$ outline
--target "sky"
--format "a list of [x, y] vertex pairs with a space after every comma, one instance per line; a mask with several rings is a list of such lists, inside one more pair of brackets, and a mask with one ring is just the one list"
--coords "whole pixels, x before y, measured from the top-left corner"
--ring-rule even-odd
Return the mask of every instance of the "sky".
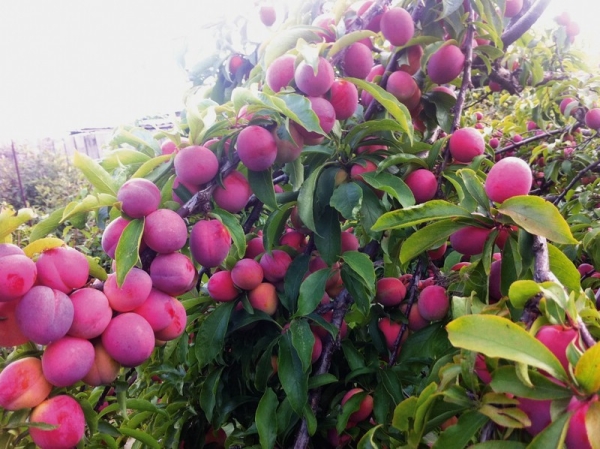
[[[252, 17], [255, 0], [0, 0], [0, 138], [18, 139], [61, 136], [72, 130], [88, 127], [113, 127], [145, 116], [169, 113], [181, 109], [183, 96], [189, 85], [186, 74], [177, 63], [176, 56], [187, 42], [192, 56], [211, 50], [210, 36], [201, 25], [234, 13]], [[600, 0], [553, 0], [542, 22], [549, 24], [554, 16], [566, 9], [583, 30], [577, 42], [586, 50], [600, 54], [600, 39], [597, 35], [597, 19], [600, 15]], [[300, 0], [284, 0], [293, 3]]]

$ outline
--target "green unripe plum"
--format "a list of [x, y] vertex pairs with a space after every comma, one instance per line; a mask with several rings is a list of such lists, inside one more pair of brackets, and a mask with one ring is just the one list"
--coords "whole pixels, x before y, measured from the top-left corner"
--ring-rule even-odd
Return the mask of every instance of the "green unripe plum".
[[26, 357], [10, 363], [0, 372], [0, 407], [6, 410], [14, 411], [25, 408], [31, 408], [35, 407], [45, 400], [52, 390], [52, 386], [44, 376], [42, 370], [42, 364], [40, 360], [34, 357]]
[[356, 112], [358, 105], [358, 90], [354, 84], [346, 80], [335, 80], [331, 87], [328, 99], [334, 108], [336, 120], [344, 120], [349, 118]]
[[237, 152], [242, 163], [249, 169], [255, 171], [262, 171], [271, 167], [275, 161], [277, 154], [277, 148], [275, 140], [272, 134], [264, 128], [254, 125], [250, 125], [245, 128], [239, 133], [236, 144]]
[[298, 88], [305, 94], [312, 97], [318, 97], [324, 94], [330, 89], [334, 79], [334, 71], [331, 63], [322, 57], [319, 57], [317, 64], [317, 68], [316, 73], [310, 65], [303, 61], [296, 67], [294, 74], [294, 79]]
[[454, 132], [449, 140], [449, 150], [455, 160], [465, 163], [470, 163], [475, 157], [483, 154], [485, 150], [485, 142], [483, 136], [477, 129], [468, 127], [466, 128], [462, 128]]
[[463, 69], [465, 61], [465, 56], [457, 45], [450, 44], [442, 47], [432, 54], [427, 64], [427, 72], [432, 81], [437, 84], [445, 84], [451, 82], [460, 75]]
[[171, 296], [178, 296], [188, 291], [194, 286], [197, 272], [190, 258], [183, 254], [179, 253], [171, 253], [167, 254], [160, 254], [155, 257], [150, 266], [150, 275], [153, 287]]
[[371, 49], [366, 45], [360, 42], [355, 42], [347, 48], [343, 58], [343, 69], [346, 76], [353, 77], [361, 79], [365, 79], [374, 65], [373, 55]]
[[403, 46], [410, 41], [414, 34], [414, 23], [410, 14], [405, 9], [398, 7], [391, 8], [382, 15], [380, 26], [383, 35], [393, 46]]
[[243, 210], [252, 194], [249, 182], [241, 172], [235, 170], [223, 178], [223, 187], [219, 186], [216, 187], [213, 192], [213, 199], [218, 207], [234, 214]]
[[94, 362], [95, 354], [93, 346], [88, 340], [75, 337], [66, 336], [49, 344], [45, 349], [42, 359], [42, 366], [44, 375], [49, 382], [58, 387], [67, 387], [73, 385], [83, 379], [92, 367]]
[[132, 312], [128, 312], [116, 316], [111, 321], [102, 335], [102, 343], [109, 355], [115, 360], [126, 367], [134, 367], [141, 364], [150, 357], [155, 345], [155, 336], [152, 327], [144, 317]]
[[122, 211], [132, 218], [140, 218], [146, 216], [158, 209], [161, 198], [161, 193], [157, 186], [152, 182], [143, 178], [134, 178], [127, 181], [122, 185], [117, 194], [117, 198], [122, 204]]
[[214, 273], [210, 278], [206, 286], [210, 297], [219, 302], [229, 302], [234, 300], [239, 296], [240, 292], [236, 287], [232, 279], [231, 272], [226, 270]]
[[450, 243], [453, 249], [458, 252], [467, 256], [471, 256], [481, 254], [483, 251], [484, 246], [491, 230], [486, 228], [481, 228], [473, 226], [468, 226], [458, 230], [449, 236]]
[[426, 202], [434, 198], [437, 191], [437, 179], [431, 171], [426, 169], [418, 169], [406, 175], [405, 182], [413, 194], [416, 203], [418, 204]]
[[231, 278], [234, 284], [239, 288], [245, 290], [251, 290], [257, 287], [263, 280], [264, 276], [263, 269], [259, 263], [253, 259], [245, 258], [238, 261], [231, 270]]
[[274, 315], [277, 309], [279, 302], [279, 300], [275, 286], [273, 284], [265, 282], [260, 284], [248, 293], [248, 299], [253, 308], [264, 312], [269, 315]]
[[288, 85], [294, 78], [294, 67], [296, 56], [289, 54], [285, 54], [275, 59], [269, 66], [266, 71], [266, 84], [276, 93]]
[[182, 149], [175, 156], [174, 161], [175, 173], [180, 182], [198, 186], [209, 182], [215, 177], [219, 169], [219, 165], [217, 157], [208, 147], [193, 145]]
[[37, 276], [37, 265], [21, 251], [18, 247], [12, 245], [9, 247], [4, 245], [0, 250], [0, 303], [16, 300], [26, 294], [35, 283]]
[[386, 307], [393, 307], [399, 305], [404, 299], [406, 295], [406, 287], [398, 278], [388, 277], [377, 280], [375, 300]]
[[529, 193], [533, 180], [531, 169], [526, 162], [516, 157], [507, 157], [497, 162], [491, 169], [486, 179], [485, 188], [486, 193], [490, 199], [495, 202], [501, 203], [510, 198], [520, 195], [526, 195]]
[[92, 386], [109, 385], [116, 379], [122, 366], [110, 356], [102, 344], [100, 340], [99, 340], [94, 343], [94, 361], [92, 366], [86, 375], [82, 379], [86, 384]]
[[175, 212], [169, 209], [158, 209], [146, 217], [143, 234], [144, 241], [150, 248], [159, 253], [169, 253], [180, 250], [185, 244], [188, 236], [186, 224], [182, 217]]
[[230, 233], [220, 220], [214, 219], [208, 220], [201, 220], [194, 225], [190, 234], [190, 250], [194, 259], [201, 265], [206, 268], [212, 268], [220, 265], [225, 259], [231, 247], [232, 242]]
[[66, 335], [73, 321], [74, 311], [73, 303], [67, 295], [60, 291], [44, 286], [35, 286], [28, 291], [18, 303], [15, 311], [16, 321], [23, 334], [36, 344], [45, 345]]
[[[358, 410], [350, 415], [349, 421], [356, 423], [362, 422], [366, 420], [371, 414], [373, 410], [373, 397], [367, 393], [364, 397], [360, 405]], [[343, 397], [341, 403], [342, 407], [353, 395], [361, 393], [365, 391], [361, 388], [353, 388], [346, 393]]]
[[84, 255], [71, 247], [57, 247], [46, 250], [42, 253], [36, 262], [37, 272], [37, 283], [59, 290], [67, 294], [71, 293], [75, 289], [82, 288], [87, 282], [89, 275], [89, 263]]
[[173, 298], [173, 305], [174, 315], [170, 324], [166, 328], [154, 333], [157, 340], [164, 341], [168, 341], [176, 339], [183, 334], [187, 325], [187, 314], [185, 308], [181, 302]]
[[143, 270], [133, 267], [125, 278], [120, 288], [117, 284], [117, 277], [116, 273], [109, 274], [104, 286], [104, 293], [108, 299], [112, 309], [119, 312], [127, 312], [131, 311], [142, 304], [147, 298], [152, 288], [152, 280], [149, 274]]
[[52, 425], [58, 427], [52, 430], [46, 430], [34, 427], [29, 428], [30, 435], [34, 443], [42, 449], [69, 449], [78, 445], [84, 435], [85, 427], [85, 419], [83, 411], [81, 407], [77, 401], [71, 397], [66, 395], [58, 395], [47, 400], [38, 405], [32, 412], [29, 418], [30, 423], [43, 423]]
[[112, 317], [113, 312], [110, 306], [108, 299], [104, 293], [94, 288], [84, 288], [75, 291], [69, 295], [74, 309], [74, 314], [73, 321], [69, 330], [68, 335], [85, 339], [91, 339], [97, 337], [102, 334]]
[[427, 286], [421, 291], [417, 305], [420, 314], [426, 321], [438, 321], [443, 319], [449, 310], [450, 304], [446, 291], [443, 287], [435, 285]]

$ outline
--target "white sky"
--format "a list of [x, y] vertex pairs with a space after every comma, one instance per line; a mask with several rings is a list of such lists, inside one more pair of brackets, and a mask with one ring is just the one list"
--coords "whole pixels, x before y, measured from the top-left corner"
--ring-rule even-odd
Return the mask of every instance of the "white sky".
[[[63, 135], [69, 130], [85, 127], [115, 126], [148, 115], [169, 113], [181, 108], [183, 94], [187, 85], [186, 74], [178, 67], [174, 55], [184, 41], [210, 43], [200, 31], [201, 24], [227, 14], [256, 14], [252, 9], [254, 0], [0, 0], [0, 137], [16, 139]], [[567, 7], [572, 18], [580, 24], [583, 33], [578, 40], [589, 50], [600, 55], [600, 38], [597, 33], [600, 0], [553, 0], [546, 14], [546, 23]]]

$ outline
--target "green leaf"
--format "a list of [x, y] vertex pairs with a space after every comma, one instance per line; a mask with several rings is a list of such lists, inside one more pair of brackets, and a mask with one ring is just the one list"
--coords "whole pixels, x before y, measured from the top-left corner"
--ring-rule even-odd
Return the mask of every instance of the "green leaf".
[[368, 30], [360, 30], [356, 31], [350, 32], [337, 39], [330, 48], [328, 54], [328, 58], [332, 58], [335, 54], [354, 43], [366, 38], [377, 36], [375, 32]]
[[414, 417], [416, 410], [418, 399], [416, 396], [411, 396], [400, 403], [396, 407], [394, 411], [392, 422], [392, 426], [400, 430], [400, 431], [407, 432]]
[[481, 414], [476, 411], [469, 410], [461, 415], [455, 425], [449, 427], [439, 435], [439, 437], [432, 447], [432, 449], [461, 449], [465, 448], [476, 433], [488, 420], [486, 416]]
[[374, 438], [376, 431], [383, 425], [379, 424], [369, 429], [365, 434], [360, 440], [357, 445], [357, 449], [379, 449], [380, 447], [376, 442]]
[[334, 190], [330, 200], [330, 206], [334, 208], [341, 213], [344, 218], [349, 219], [354, 219], [361, 208], [363, 196], [363, 192], [359, 185], [353, 182], [343, 183]]
[[314, 235], [314, 240], [317, 250], [324, 261], [329, 265], [334, 264], [341, 252], [341, 227], [337, 211], [331, 207], [327, 206], [319, 215], [319, 219], [316, 223], [316, 232]]
[[469, 446], [469, 449], [525, 449], [527, 444], [514, 441], [508, 441], [496, 440], [494, 441], [488, 441], [481, 443], [479, 443]]
[[294, 205], [293, 203], [289, 203], [269, 214], [269, 215], [263, 229], [263, 241], [266, 252], [271, 252], [274, 246], [277, 246], [279, 239], [284, 231], [286, 222], [291, 213], [291, 210]]
[[567, 223], [558, 210], [553, 204], [539, 197], [526, 195], [513, 197], [503, 202], [499, 208], [499, 212], [512, 218], [516, 224], [532, 234], [544, 237], [557, 243], [566, 244], [577, 244], [578, 242], [573, 236]]
[[149, 156], [139, 151], [128, 148], [119, 148], [110, 152], [102, 159], [101, 164], [106, 170], [111, 171], [122, 166], [125, 166], [137, 164], [142, 164], [150, 160]]
[[267, 389], [260, 400], [257, 407], [255, 417], [256, 426], [258, 431], [260, 444], [261, 448], [272, 448], [274, 447], [277, 435], [277, 415], [276, 413], [279, 403], [276, 395], [271, 388], [267, 388]]
[[158, 167], [174, 158], [174, 156], [170, 154], [155, 157], [147, 161], [140, 166], [131, 176], [131, 178], [141, 178], [145, 177], [154, 171]]
[[90, 271], [89, 272], [90, 276], [97, 279], [101, 281], [105, 281], [108, 276], [106, 272], [102, 266], [97, 262], [96, 258], [92, 257], [86, 254], [85, 256], [88, 262]]
[[233, 245], [237, 253], [237, 258], [243, 258], [246, 250], [246, 241], [244, 231], [240, 222], [239, 217], [225, 210], [216, 208], [212, 212], [219, 217], [231, 234]]
[[521, 309], [524, 307], [527, 301], [536, 295], [541, 292], [540, 285], [534, 281], [530, 280], [517, 280], [510, 286], [508, 294], [510, 301], [515, 308]]
[[300, 287], [299, 292], [298, 306], [297, 315], [304, 316], [312, 313], [320, 302], [325, 292], [325, 286], [331, 272], [331, 268], [323, 268], [312, 273], [303, 281]]
[[308, 374], [303, 371], [302, 363], [292, 343], [290, 333], [286, 332], [282, 336], [279, 342], [278, 375], [291, 407], [300, 416], [302, 416], [303, 410], [308, 400]]
[[65, 209], [64, 207], [58, 209], [54, 211], [46, 218], [39, 222], [32, 228], [31, 233], [29, 240], [30, 243], [42, 238], [46, 237], [48, 234], [53, 233], [59, 226]]
[[[211, 371], [206, 377], [202, 385], [199, 398], [201, 407], [208, 421], [212, 421], [215, 407], [217, 402], [217, 393], [222, 373], [225, 367], [221, 367]], [[269, 361], [270, 363], [270, 356]]]
[[375, 285], [375, 274], [373, 262], [371, 260], [368, 255], [357, 251], [348, 251], [343, 254], [343, 259], [347, 266], [351, 268], [363, 281], [366, 288], [374, 291]]
[[224, 344], [226, 334], [230, 318], [235, 302], [222, 303], [218, 306], [210, 313], [206, 317], [201, 323], [198, 328], [195, 341], [195, 353], [200, 369], [208, 364], [221, 354]]
[[292, 343], [301, 361], [304, 371], [308, 372], [311, 366], [311, 361], [315, 337], [310, 328], [310, 326], [306, 320], [292, 320], [289, 331], [291, 333]]
[[293, 259], [286, 273], [284, 281], [284, 295], [281, 295], [281, 301], [284, 306], [293, 314], [297, 309], [297, 303], [299, 292], [309, 265], [310, 257], [308, 254], [301, 254]]
[[139, 249], [144, 228], [145, 220], [143, 218], [130, 221], [124, 229], [116, 248], [115, 253], [115, 258], [117, 278], [117, 285], [121, 287], [130, 270], [136, 265], [139, 259]]
[[27, 208], [25, 209], [19, 209], [16, 215], [12, 210], [6, 209], [0, 209], [0, 243], [6, 237], [13, 232], [20, 226], [36, 217], [36, 215], [32, 209]]
[[273, 210], [277, 210], [277, 205], [272, 178], [272, 168], [259, 172], [248, 170], [248, 180], [252, 190], [258, 199], [264, 203], [267, 206]]
[[409, 236], [402, 245], [400, 252], [400, 262], [404, 264], [415, 258], [420, 254], [429, 249], [438, 247], [447, 241], [448, 238], [451, 234], [464, 227], [464, 224], [456, 222], [452, 220], [442, 220], [426, 226]]
[[299, 39], [303, 39], [307, 41], [313, 41], [318, 40], [317, 32], [322, 31], [319, 27], [309, 27], [304, 26], [300, 27], [287, 28], [282, 31], [275, 34], [259, 49], [259, 54], [262, 56], [264, 67], [268, 67], [275, 59], [295, 47]]
[[369, 392], [364, 391], [360, 391], [353, 395], [346, 401], [342, 407], [342, 411], [337, 418], [336, 429], [339, 434], [346, 428], [349, 421], [351, 415], [355, 412], [359, 410], [362, 402], [368, 393]]
[[415, 205], [414, 195], [410, 189], [402, 179], [385, 171], [379, 173], [375, 172], [369, 172], [362, 175], [364, 181], [368, 184], [377, 189], [384, 191], [394, 198], [405, 208]]
[[162, 152], [158, 142], [149, 131], [143, 128], [132, 126], [121, 126], [116, 130], [111, 142], [111, 144], [128, 144], [151, 156], [158, 155]]
[[468, 192], [484, 210], [489, 210], [490, 203], [484, 189], [482, 180], [479, 178], [474, 170], [467, 168], [458, 171], [458, 173], [462, 178], [465, 187]]
[[521, 327], [506, 318], [492, 315], [467, 315], [456, 319], [447, 325], [447, 329], [450, 341], [453, 346], [479, 352], [489, 357], [497, 357], [522, 363], [542, 369], [559, 380], [566, 381], [567, 376], [560, 362], [552, 352], [538, 340]]
[[597, 393], [600, 389], [600, 343], [596, 343], [584, 352], [577, 363], [574, 369], [574, 374], [577, 381], [582, 388], [589, 394]]
[[107, 171], [98, 163], [88, 156], [80, 152], [76, 151], [73, 157], [73, 165], [80, 170], [86, 178], [99, 192], [111, 195], [116, 197], [117, 195], [118, 188], [115, 182]]
[[569, 411], [565, 413], [562, 413], [541, 432], [537, 435], [527, 447], [527, 449], [562, 449], [565, 436], [566, 436], [567, 426], [568, 422], [572, 415]]
[[564, 252], [560, 250], [551, 244], [548, 244], [549, 261], [550, 265], [550, 271], [554, 274], [561, 284], [571, 291], [573, 291], [577, 293], [581, 291], [581, 282], [580, 284], [581, 275], [571, 260], [566, 256]]
[[463, 208], [443, 200], [433, 200], [425, 203], [414, 206], [385, 213], [376, 222], [372, 228], [375, 231], [381, 231], [408, 227], [432, 220], [438, 220], [446, 218], [456, 218], [458, 217], [471, 218], [470, 212]]
[[413, 129], [410, 113], [404, 104], [400, 103], [397, 98], [377, 85], [366, 81], [355, 78], [342, 78], [351, 82], [361, 89], [366, 91], [373, 96], [374, 99], [383, 106], [388, 113], [395, 119], [402, 128], [402, 129], [408, 136], [411, 144], [413, 140], [414, 127]]
[[498, 393], [509, 393], [519, 397], [540, 400], [566, 399], [572, 397], [572, 392], [567, 388], [552, 381], [545, 376], [533, 370], [528, 370], [529, 378], [533, 385], [532, 389], [521, 382], [515, 368], [511, 366], [502, 366], [493, 371], [492, 376], [491, 388]]
[[321, 173], [325, 166], [318, 166], [311, 174], [301, 187], [297, 203], [299, 216], [305, 226], [311, 230], [316, 232], [316, 228], [314, 216], [315, 200], [315, 192], [318, 180]]
[[[308, 131], [324, 134], [317, 115], [313, 110], [310, 102], [305, 96], [291, 93], [280, 93], [275, 97], [271, 97], [275, 106], [277, 106], [281, 113], [300, 125]], [[259, 97], [264, 98], [259, 95]]]
[[363, 199], [359, 215], [359, 222], [371, 239], [380, 239], [381, 235], [371, 229], [375, 223], [386, 211], [386, 210], [372, 188], [362, 182], [358, 183], [363, 191]]
[[438, 19], [442, 19], [447, 17], [455, 12], [460, 8], [464, 1], [460, 0], [443, 0], [443, 11], [441, 17]]
[[81, 200], [69, 203], [64, 210], [61, 223], [78, 214], [85, 212], [89, 212], [104, 207], [111, 207], [118, 202], [117, 198], [114, 196], [100, 193], [96, 195], [89, 195]]
[[144, 444], [144, 445], [153, 449], [161, 449], [163, 446], [151, 435], [145, 431], [137, 430], [124, 427], [119, 428], [119, 432], [124, 435], [135, 439], [139, 441]]

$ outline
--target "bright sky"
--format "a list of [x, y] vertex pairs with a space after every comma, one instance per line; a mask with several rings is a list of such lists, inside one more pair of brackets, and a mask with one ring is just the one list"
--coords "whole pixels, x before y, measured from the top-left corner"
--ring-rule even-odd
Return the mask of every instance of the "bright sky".
[[[29, 138], [64, 135], [69, 130], [85, 127], [115, 126], [148, 115], [169, 113], [181, 108], [183, 94], [188, 84], [185, 73], [177, 64], [175, 55], [187, 41], [197, 53], [210, 46], [210, 36], [201, 32], [201, 25], [226, 14], [254, 15], [252, 0], [0, 0], [0, 127], [0, 138]], [[588, 49], [600, 55], [600, 38], [597, 33], [600, 0], [552, 0], [546, 21], [568, 8], [572, 19], [580, 24], [582, 31], [579, 41]]]

